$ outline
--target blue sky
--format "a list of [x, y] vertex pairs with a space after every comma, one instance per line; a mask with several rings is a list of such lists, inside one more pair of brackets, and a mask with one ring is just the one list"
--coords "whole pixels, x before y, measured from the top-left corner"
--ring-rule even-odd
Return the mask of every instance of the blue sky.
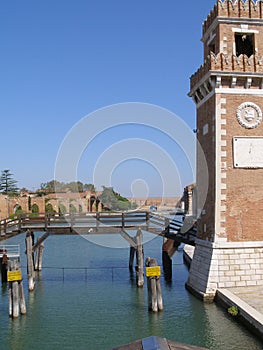
[[[41, 183], [53, 180], [57, 156], [64, 139], [81, 119], [97, 110], [110, 105], [129, 102], [139, 102], [159, 106], [174, 113], [187, 123], [191, 130], [195, 128], [195, 107], [193, 102], [187, 95], [189, 88], [189, 78], [203, 62], [203, 48], [200, 40], [203, 21], [215, 4], [214, 0], [193, 1], [119, 0], [12, 0], [0, 2], [0, 37], [1, 55], [0, 64], [1, 165], [0, 169], [10, 169], [21, 188], [24, 186], [30, 189], [38, 189]], [[168, 193], [176, 196], [183, 186], [194, 180], [188, 166], [184, 165], [183, 154], [172, 139], [163, 133], [150, 127], [141, 125], [123, 125], [117, 126], [97, 134], [82, 154], [77, 171], [77, 178], [86, 184], [94, 181], [94, 166], [99, 158], [110, 148], [123, 140], [138, 138], [156, 144], [173, 159], [180, 172], [180, 184], [179, 189], [171, 178]], [[149, 196], [162, 195], [162, 174], [165, 170], [157, 159], [151, 163], [144, 159], [130, 157], [120, 164], [113, 164], [111, 181], [111, 185], [124, 195], [130, 196], [132, 184], [137, 186], [136, 195], [140, 190], [140, 180], [149, 190]], [[107, 156], [104, 160], [107, 169]]]

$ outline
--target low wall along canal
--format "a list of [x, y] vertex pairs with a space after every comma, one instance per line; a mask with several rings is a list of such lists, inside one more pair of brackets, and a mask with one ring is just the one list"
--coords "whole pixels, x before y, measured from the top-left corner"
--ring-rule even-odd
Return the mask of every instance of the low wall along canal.
[[[36, 284], [34, 292], [28, 292], [26, 275], [25, 234], [21, 234], [0, 243], [13, 244], [20, 244], [22, 273], [24, 280], [25, 297], [27, 308], [27, 314], [13, 320], [8, 317], [8, 288], [2, 285], [0, 308], [0, 326], [1, 348], [6, 349], [62, 349], [74, 349], [107, 350], [136, 340], [154, 335], [162, 337], [178, 342], [186, 343], [215, 350], [247, 349], [262, 350], [262, 343], [246, 330], [243, 326], [238, 324], [222, 309], [215, 304], [205, 304], [186, 291], [185, 286], [189, 271], [183, 262], [182, 248], [173, 257], [173, 275], [171, 283], [166, 283], [162, 274], [160, 279], [162, 290], [164, 310], [157, 313], [149, 312], [146, 280], [143, 288], [137, 288], [135, 272], [130, 272], [128, 266], [129, 248], [111, 248], [96, 244], [78, 235], [51, 235], [46, 239], [44, 253], [42, 271], [36, 274]], [[144, 255], [156, 258], [160, 264], [161, 260], [162, 237], [154, 237], [144, 244]], [[103, 242], [103, 234], [99, 242]], [[119, 240], [125, 240], [120, 235]], [[109, 233], [105, 238], [110, 239]]]

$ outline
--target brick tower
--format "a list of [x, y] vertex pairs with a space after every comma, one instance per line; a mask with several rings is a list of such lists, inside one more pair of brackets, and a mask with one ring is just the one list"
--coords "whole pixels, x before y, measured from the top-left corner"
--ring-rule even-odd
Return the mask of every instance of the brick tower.
[[[201, 215], [198, 220], [198, 237], [186, 287], [208, 301], [214, 298], [217, 289], [239, 286], [263, 285], [263, 123], [262, 119], [263, 101], [263, 2], [248, 0], [218, 0], [213, 9], [203, 24], [204, 63], [190, 79], [190, 95], [196, 104], [197, 122], [197, 138], [206, 157], [209, 175], [208, 184], [208, 192], [203, 208], [198, 208]], [[197, 198], [204, 175], [199, 162], [199, 155], [197, 151]]]

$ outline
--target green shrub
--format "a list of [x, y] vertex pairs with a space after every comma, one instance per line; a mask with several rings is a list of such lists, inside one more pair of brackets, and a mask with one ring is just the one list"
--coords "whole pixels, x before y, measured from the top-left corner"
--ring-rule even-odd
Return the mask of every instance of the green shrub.
[[233, 316], [237, 316], [239, 312], [238, 307], [236, 306], [232, 306], [228, 308], [228, 313], [232, 315]]

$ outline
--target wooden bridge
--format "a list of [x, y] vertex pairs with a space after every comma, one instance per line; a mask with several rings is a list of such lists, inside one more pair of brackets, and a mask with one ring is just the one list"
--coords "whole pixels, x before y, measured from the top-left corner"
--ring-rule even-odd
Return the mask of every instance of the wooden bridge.
[[108, 212], [86, 213], [79, 213], [59, 215], [41, 214], [34, 216], [31, 214], [23, 214], [11, 219], [5, 219], [0, 222], [0, 237], [5, 239], [11, 236], [28, 230], [33, 231], [45, 231], [51, 234], [81, 234], [116, 233], [122, 234], [129, 230], [137, 230], [139, 229], [174, 240], [179, 244], [182, 243], [193, 245], [195, 244], [196, 228], [190, 224], [186, 225], [183, 222], [176, 219], [163, 216], [159, 214], [147, 211], [133, 211], [129, 212]]
[[[144, 283], [144, 272], [143, 231], [147, 231], [164, 237], [162, 251], [162, 256], [164, 276], [167, 281], [171, 281], [172, 275], [172, 262], [171, 257], [177, 249], [180, 243], [195, 244], [196, 228], [191, 224], [187, 223], [186, 218], [182, 221], [167, 217], [147, 211], [133, 211], [129, 212], [104, 212], [55, 215], [46, 214], [34, 216], [30, 215], [21, 215], [12, 219], [5, 219], [0, 222], [0, 239], [5, 239], [12, 236], [26, 231], [26, 244], [28, 287], [29, 291], [34, 290], [35, 284], [35, 271], [41, 271], [44, 241], [50, 234], [83, 234], [118, 233], [129, 242], [130, 246], [129, 267], [130, 271], [133, 270], [133, 260], [136, 253], [136, 281], [138, 287], [142, 287]], [[4, 254], [0, 258], [0, 264], [2, 277], [7, 274], [6, 263], [3, 263], [3, 259], [12, 259], [10, 247], [6, 247], [2, 246], [0, 251]], [[34, 232], [44, 231], [45, 233], [34, 242]], [[137, 231], [135, 236], [129, 235], [128, 231]], [[19, 265], [18, 259], [14, 260]]]

